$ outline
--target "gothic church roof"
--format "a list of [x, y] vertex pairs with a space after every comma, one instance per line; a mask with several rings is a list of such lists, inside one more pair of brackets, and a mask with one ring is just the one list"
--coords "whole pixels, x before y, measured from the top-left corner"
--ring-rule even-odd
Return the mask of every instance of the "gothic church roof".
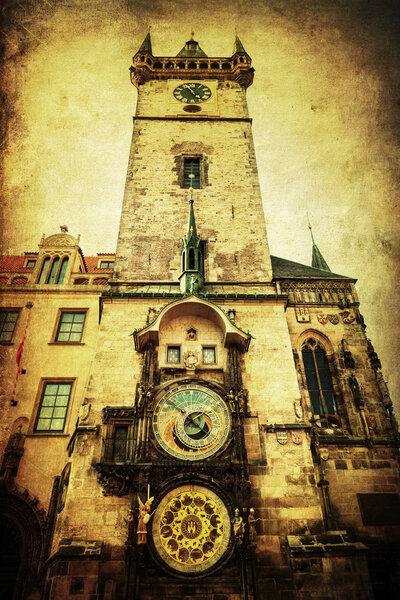
[[292, 261], [274, 256], [271, 256], [271, 259], [273, 271], [273, 275], [275, 279], [316, 279], [320, 280], [327, 279], [343, 279], [355, 282], [355, 279], [318, 268], [305, 265]]

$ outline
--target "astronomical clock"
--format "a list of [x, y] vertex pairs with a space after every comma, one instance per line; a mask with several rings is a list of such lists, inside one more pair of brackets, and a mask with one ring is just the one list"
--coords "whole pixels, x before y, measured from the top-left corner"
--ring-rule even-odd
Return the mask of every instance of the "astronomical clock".
[[[199, 484], [207, 480], [208, 469], [207, 462], [220, 454], [231, 441], [232, 421], [230, 408], [221, 395], [209, 387], [193, 383], [182, 385], [174, 385], [156, 401], [152, 417], [152, 424], [155, 446], [167, 456], [180, 461], [185, 461], [183, 472], [189, 468], [191, 482], [171, 489], [162, 497], [155, 512], [151, 527], [152, 539], [151, 547], [165, 568], [186, 575], [202, 574], [217, 565], [232, 545], [231, 534], [231, 520], [227, 506], [216, 490], [218, 488], [211, 478], [212, 488]], [[198, 485], [194, 482], [196, 467], [201, 462], [203, 475], [198, 480]]]

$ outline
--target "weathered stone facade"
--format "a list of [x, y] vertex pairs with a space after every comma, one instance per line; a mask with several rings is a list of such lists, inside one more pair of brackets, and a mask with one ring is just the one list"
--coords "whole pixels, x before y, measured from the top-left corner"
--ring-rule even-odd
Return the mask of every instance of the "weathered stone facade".
[[[6, 589], [12, 598], [104, 600], [135, 599], [254, 600], [396, 598], [399, 584], [399, 519], [398, 432], [380, 363], [367, 336], [353, 280], [324, 269], [294, 263], [269, 255], [245, 91], [253, 77], [251, 62], [238, 39], [231, 59], [208, 59], [192, 39], [177, 58], [154, 58], [149, 35], [134, 59], [131, 75], [139, 94], [114, 270], [114, 255], [84, 258], [76, 240], [65, 233], [43, 239], [38, 252], [2, 263], [2, 351], [7, 370], [4, 378], [1, 422], [0, 517], [5, 529], [3, 555], [14, 555]], [[185, 182], [187, 158], [198, 161], [198, 188], [190, 191]], [[185, 104], [174, 96], [175, 89], [190, 89], [185, 82], [199, 83]], [[209, 100], [201, 101], [202, 84], [210, 91]], [[189, 196], [195, 205], [187, 226]]]

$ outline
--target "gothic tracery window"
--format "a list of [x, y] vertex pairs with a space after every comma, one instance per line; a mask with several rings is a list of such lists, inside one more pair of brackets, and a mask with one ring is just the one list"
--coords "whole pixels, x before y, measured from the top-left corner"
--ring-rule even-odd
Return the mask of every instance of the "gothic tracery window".
[[312, 410], [313, 414], [323, 416], [337, 414], [337, 410], [329, 364], [325, 350], [319, 342], [313, 338], [308, 338], [304, 343], [302, 347], [302, 354], [308, 391], [310, 398]]

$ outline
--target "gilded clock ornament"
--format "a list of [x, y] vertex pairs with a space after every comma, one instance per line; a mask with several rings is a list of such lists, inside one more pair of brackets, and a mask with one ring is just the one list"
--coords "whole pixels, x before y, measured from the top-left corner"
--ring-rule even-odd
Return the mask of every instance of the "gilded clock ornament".
[[175, 88], [173, 93], [175, 98], [180, 101], [186, 103], [199, 103], [203, 102], [207, 100], [211, 97], [211, 90], [203, 84], [192, 82], [182, 84]]
[[193, 574], [201, 572], [210, 568], [220, 559], [228, 547], [231, 529], [228, 512], [221, 499], [212, 491], [202, 487], [192, 486], [183, 486], [171, 492], [163, 499], [156, 511], [152, 529], [154, 544], [159, 555], [168, 566], [182, 573]]
[[158, 444], [169, 454], [177, 458], [192, 461], [205, 459], [213, 455], [223, 446], [227, 439], [231, 428], [231, 416], [227, 406], [223, 399], [213, 391], [203, 386], [191, 384], [174, 387], [166, 393], [156, 405], [153, 416], [153, 431]]

